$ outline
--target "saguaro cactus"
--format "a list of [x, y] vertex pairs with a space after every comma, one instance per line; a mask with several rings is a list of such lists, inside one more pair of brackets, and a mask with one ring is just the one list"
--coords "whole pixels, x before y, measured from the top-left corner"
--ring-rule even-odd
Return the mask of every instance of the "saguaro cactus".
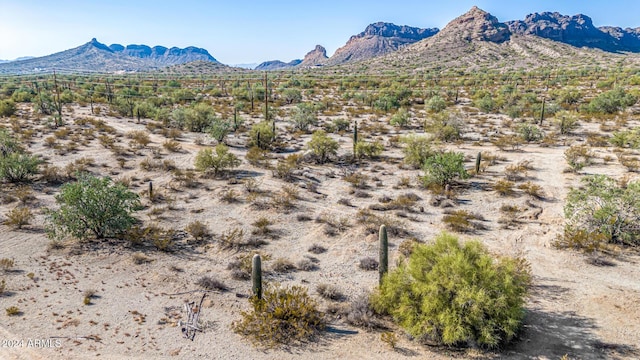
[[149, 200], [153, 201], [153, 185], [152, 181], [149, 181]]
[[382, 285], [382, 281], [383, 277], [388, 271], [388, 241], [387, 230], [385, 225], [380, 225], [379, 236], [380, 247], [379, 252], [379, 284]]
[[353, 152], [354, 160], [356, 157], [356, 148], [358, 140], [358, 126], [357, 121], [354, 122], [353, 135]]
[[480, 167], [482, 155], [481, 151], [480, 153], [479, 151], [476, 158], [475, 167], [475, 172], [477, 176], [480, 172]]
[[261, 262], [261, 258], [259, 254], [255, 254], [252, 259], [252, 289], [254, 296], [261, 300], [262, 297], [262, 279]]

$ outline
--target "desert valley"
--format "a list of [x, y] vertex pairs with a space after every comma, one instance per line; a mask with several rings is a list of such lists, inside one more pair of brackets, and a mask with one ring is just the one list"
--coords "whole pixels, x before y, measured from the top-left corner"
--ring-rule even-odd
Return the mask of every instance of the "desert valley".
[[[373, 23], [329, 57], [320, 44], [298, 61], [269, 60], [250, 70], [221, 64], [205, 49], [106, 45], [94, 39], [79, 47], [43, 57], [0, 63], [0, 359], [337, 359], [640, 359], [640, 204], [640, 87], [640, 37], [638, 29], [596, 28], [588, 17], [543, 13], [504, 23], [476, 6], [440, 30]], [[255, 254], [261, 261], [261, 290], [256, 289]]]

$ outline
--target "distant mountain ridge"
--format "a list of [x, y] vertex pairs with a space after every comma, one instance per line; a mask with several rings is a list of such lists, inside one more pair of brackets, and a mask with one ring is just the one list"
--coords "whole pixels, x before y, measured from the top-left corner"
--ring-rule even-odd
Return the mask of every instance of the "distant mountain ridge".
[[506, 23], [512, 33], [520, 35], [533, 35], [568, 44], [578, 47], [584, 47], [597, 48], [605, 51], [614, 52], [626, 51], [631, 52], [640, 52], [640, 28], [633, 29], [607, 26], [598, 28], [593, 25], [592, 19], [588, 16], [581, 14], [571, 16], [563, 15], [557, 12], [543, 12], [530, 14], [523, 20], [510, 21]]
[[184, 48], [184, 49], [176, 47], [169, 48], [162, 46], [156, 46], [152, 47], [145, 45], [129, 45], [125, 46], [118, 44], [111, 44], [108, 48], [114, 52], [123, 54], [129, 56], [147, 59], [151, 59], [165, 65], [172, 65], [196, 61], [205, 61], [218, 62], [215, 58], [209, 54], [207, 50], [191, 46]]
[[99, 42], [94, 37], [92, 40], [78, 47], [46, 56], [0, 64], [0, 73], [9, 74], [19, 74], [49, 72], [56, 70], [64, 72], [134, 72], [152, 70], [183, 63], [202, 60], [218, 63], [206, 50], [194, 47], [189, 47], [182, 49], [176, 47], [166, 48], [161, 46], [149, 47], [145, 45], [129, 45], [125, 47], [118, 44], [108, 46]]
[[352, 36], [344, 46], [340, 48], [329, 58], [326, 54], [324, 47], [317, 45], [315, 49], [308, 53], [303, 60], [294, 60], [288, 63], [278, 60], [274, 60], [263, 62], [254, 69], [258, 70], [278, 70], [297, 67], [308, 67], [330, 65], [336, 65], [364, 60], [389, 53], [397, 50], [402, 46], [416, 42], [434, 35], [440, 30], [436, 28], [429, 28], [423, 29], [404, 25], [399, 26], [392, 23], [378, 22], [367, 26], [363, 32]]
[[[602, 41], [612, 37], [592, 25], [591, 20], [584, 16], [564, 17], [558, 13], [539, 16], [528, 16], [529, 22], [515, 22], [503, 23], [489, 13], [474, 6], [466, 13], [449, 22], [440, 32], [433, 36], [383, 56], [374, 58], [361, 64], [368, 69], [382, 69], [397, 68], [399, 64], [412, 71], [448, 68], [463, 68], [467, 70], [475, 70], [484, 68], [497, 69], [513, 68], [528, 69], [544, 66], [581, 63], [608, 66], [624, 58], [635, 64], [640, 64], [640, 55], [600, 51], [603, 46], [612, 44]], [[590, 48], [582, 47], [586, 43]], [[564, 28], [559, 23], [567, 24]]]
[[[629, 53], [640, 53], [640, 28], [624, 28], [613, 26], [596, 27], [590, 17], [580, 14], [569, 16], [554, 12], [533, 13], [520, 20], [501, 22], [493, 15], [474, 6], [468, 11], [450, 22], [441, 30], [434, 28], [420, 28], [383, 22], [371, 23], [361, 33], [354, 35], [329, 58], [324, 47], [318, 45], [301, 59], [284, 62], [277, 60], [268, 61], [256, 66], [255, 70], [273, 70], [347, 65], [352, 63], [366, 62], [368, 66], [407, 66], [413, 62], [422, 66], [428, 62], [439, 63], [440, 67], [461, 64], [475, 68], [486, 60], [527, 63], [527, 66], [539, 66], [540, 59], [550, 63], [557, 59], [572, 59], [566, 55], [583, 56], [586, 62], [590, 56], [604, 59], [606, 55], [582, 50], [586, 48], [625, 55]], [[103, 44], [94, 39], [78, 47], [42, 57], [0, 62], [0, 74], [20, 74], [50, 72], [54, 70], [72, 72], [136, 72], [162, 69], [166, 67], [193, 62], [210, 62], [221, 66], [177, 67], [179, 71], [187, 71], [206, 68], [208, 72], [218, 69], [228, 70], [204, 49], [191, 46], [186, 48], [140, 45]], [[556, 51], [561, 42], [563, 51]]]
[[389, 53], [397, 50], [402, 46], [414, 43], [432, 36], [438, 33], [439, 29], [435, 28], [430, 28], [424, 29], [407, 26], [399, 26], [392, 23], [378, 22], [368, 26], [364, 31], [357, 35], [352, 36], [346, 44], [335, 52], [327, 62], [331, 65], [364, 60]]

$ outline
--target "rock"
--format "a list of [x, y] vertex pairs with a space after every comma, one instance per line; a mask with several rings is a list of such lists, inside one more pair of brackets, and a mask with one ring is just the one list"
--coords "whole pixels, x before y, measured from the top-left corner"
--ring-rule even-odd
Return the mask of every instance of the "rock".
[[466, 13], [448, 23], [444, 29], [436, 35], [439, 37], [451, 37], [465, 40], [469, 42], [474, 41], [486, 41], [498, 43], [504, 42], [510, 40], [511, 32], [506, 24], [499, 22], [497, 18], [489, 13], [475, 6]]
[[316, 45], [316, 47], [312, 50], [306, 54], [303, 60], [299, 65], [299, 67], [311, 67], [320, 66], [325, 64], [328, 58], [326, 54], [326, 49], [320, 45]]
[[625, 51], [640, 52], [640, 28], [632, 29], [624, 29], [617, 27], [604, 27], [598, 28], [593, 25], [592, 19], [588, 16], [581, 14], [571, 16], [563, 15], [557, 12], [543, 12], [526, 15], [526, 19], [506, 22], [512, 33], [520, 35], [533, 35], [579, 47], [585, 47], [596, 48], [610, 52]]
[[333, 56], [329, 59], [328, 64], [333, 65], [364, 60], [383, 55], [397, 50], [405, 45], [414, 43], [434, 35], [440, 30], [433, 28], [424, 29], [407, 26], [399, 26], [391, 23], [377, 22], [368, 26], [362, 33], [352, 36], [346, 44], [335, 52]]

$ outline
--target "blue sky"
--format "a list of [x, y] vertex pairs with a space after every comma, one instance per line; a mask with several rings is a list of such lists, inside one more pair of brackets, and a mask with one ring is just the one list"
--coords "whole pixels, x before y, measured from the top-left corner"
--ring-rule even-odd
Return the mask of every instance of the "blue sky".
[[323, 45], [330, 55], [353, 35], [362, 31], [368, 24], [379, 21], [392, 22], [399, 25], [442, 28], [451, 20], [476, 5], [496, 16], [501, 21], [521, 19], [531, 12], [556, 11], [566, 15], [581, 13], [591, 16], [596, 26], [611, 25], [626, 27], [640, 27], [640, 0], [587, 1], [540, 0], [536, 1], [508, 0], [448, 0], [440, 1], [422, 0], [392, 1], [360, 0], [337, 0], [307, 1], [301, 0], [223, 1], [183, 0], [179, 1], [121, 0], [100, 1], [78, 0], [0, 0], [0, 59], [12, 59], [22, 56], [42, 56], [78, 46], [95, 37], [102, 43], [139, 44], [186, 47], [191, 45], [205, 48], [220, 61], [226, 64], [253, 63], [276, 59], [287, 61], [302, 57], [317, 44]]

